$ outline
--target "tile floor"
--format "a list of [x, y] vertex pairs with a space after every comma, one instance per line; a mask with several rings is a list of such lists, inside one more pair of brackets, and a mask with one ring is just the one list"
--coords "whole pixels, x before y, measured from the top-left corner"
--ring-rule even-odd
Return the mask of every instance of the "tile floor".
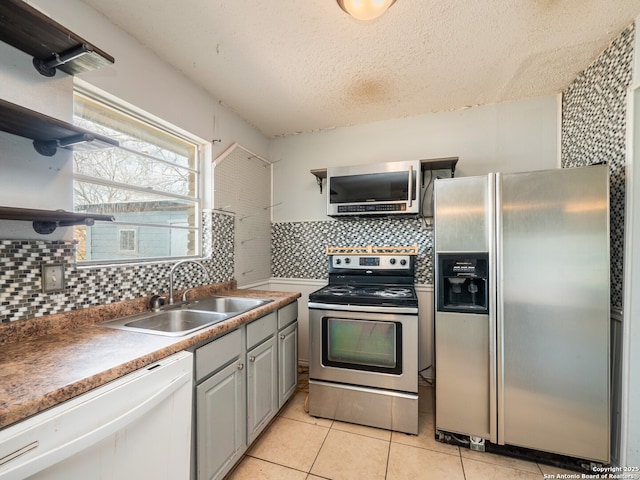
[[228, 480], [306, 480], [321, 479], [344, 480], [398, 480], [421, 479], [456, 480], [516, 479], [521, 480], [537, 480], [545, 478], [543, 474], [576, 473], [544, 465], [496, 455], [471, 451], [467, 449], [439, 443], [434, 438], [433, 394], [431, 387], [420, 387], [419, 422], [419, 432], [417, 436], [312, 417], [305, 412], [304, 403], [307, 394], [303, 386], [288, 403], [247, 453], [235, 470], [230, 473]]

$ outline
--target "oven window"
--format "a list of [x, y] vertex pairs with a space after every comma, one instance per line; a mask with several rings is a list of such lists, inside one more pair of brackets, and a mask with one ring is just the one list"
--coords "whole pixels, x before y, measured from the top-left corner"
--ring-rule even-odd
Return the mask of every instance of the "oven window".
[[402, 374], [402, 323], [368, 320], [360, 320], [329, 317], [324, 317], [323, 322], [323, 365], [328, 366], [395, 374]]

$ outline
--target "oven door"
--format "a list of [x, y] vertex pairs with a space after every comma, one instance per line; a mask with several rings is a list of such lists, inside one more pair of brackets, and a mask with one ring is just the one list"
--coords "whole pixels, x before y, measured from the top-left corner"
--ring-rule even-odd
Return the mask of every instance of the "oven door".
[[331, 305], [324, 305], [324, 309], [310, 308], [309, 312], [310, 366], [310, 379], [408, 392], [417, 392], [418, 376], [418, 314], [407, 314], [364, 312], [345, 310], [331, 310]]

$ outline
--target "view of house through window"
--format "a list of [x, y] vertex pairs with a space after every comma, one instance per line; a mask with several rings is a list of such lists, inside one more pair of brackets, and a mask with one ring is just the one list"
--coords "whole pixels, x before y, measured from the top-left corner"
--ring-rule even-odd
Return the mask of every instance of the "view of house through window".
[[164, 127], [160, 128], [151, 122], [77, 91], [74, 96], [74, 124], [119, 141], [120, 147], [101, 149], [74, 150], [74, 208], [76, 212], [114, 215], [116, 222], [97, 222], [92, 226], [79, 226], [75, 228], [75, 237], [78, 242], [77, 260], [90, 262], [121, 261], [192, 256], [200, 254], [200, 222], [198, 145]]

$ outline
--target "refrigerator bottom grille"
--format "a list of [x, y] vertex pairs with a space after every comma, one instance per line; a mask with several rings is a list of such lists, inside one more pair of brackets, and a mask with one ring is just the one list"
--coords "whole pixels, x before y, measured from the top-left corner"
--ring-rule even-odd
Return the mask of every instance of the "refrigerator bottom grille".
[[454, 445], [472, 450], [482, 451], [545, 464], [556, 467], [592, 475], [603, 471], [598, 469], [604, 466], [602, 463], [594, 462], [590, 460], [577, 458], [509, 445], [500, 445], [494, 444], [486, 440], [436, 429], [435, 438], [438, 442]]

